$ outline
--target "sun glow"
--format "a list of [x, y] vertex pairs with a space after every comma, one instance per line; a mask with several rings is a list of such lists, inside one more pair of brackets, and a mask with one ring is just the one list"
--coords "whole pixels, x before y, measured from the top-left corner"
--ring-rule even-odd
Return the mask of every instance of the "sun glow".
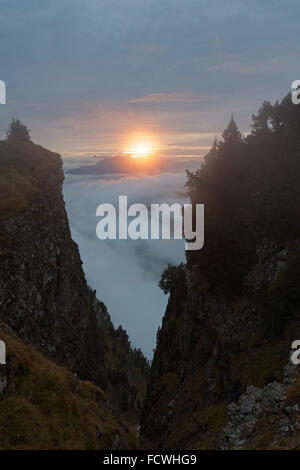
[[134, 158], [138, 158], [142, 157], [144, 158], [149, 156], [152, 152], [152, 150], [150, 146], [144, 146], [140, 145], [142, 146], [138, 146], [127, 149], [125, 152], [127, 154]]
[[155, 154], [157, 149], [157, 145], [156, 140], [154, 136], [148, 134], [136, 133], [130, 133], [125, 137], [124, 142], [124, 153], [134, 158], [146, 158], [151, 156]]

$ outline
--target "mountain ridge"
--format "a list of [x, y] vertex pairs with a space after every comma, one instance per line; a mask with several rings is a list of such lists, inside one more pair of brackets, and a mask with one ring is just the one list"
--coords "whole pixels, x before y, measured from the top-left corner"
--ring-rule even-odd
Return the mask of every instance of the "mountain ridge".
[[27, 345], [36, 349], [51, 360], [77, 374], [81, 380], [89, 380], [109, 394], [113, 407], [133, 422], [137, 422], [145, 396], [148, 364], [141, 351], [132, 349], [127, 334], [121, 327], [116, 330], [113, 326], [105, 305], [97, 299], [94, 291], [87, 285], [77, 245], [72, 239], [62, 194], [63, 172], [60, 156], [30, 142], [5, 142], [0, 142], [0, 191], [1, 195], [0, 228], [1, 247], [0, 252], [0, 320]]
[[120, 156], [113, 157], [107, 157], [103, 159], [95, 164], [83, 166], [78, 168], [67, 170], [66, 173], [76, 175], [84, 174], [91, 175], [120, 174], [151, 174], [155, 174], [163, 172], [176, 172], [185, 171], [187, 167], [190, 169], [194, 169], [199, 167], [199, 161], [203, 161], [201, 157], [190, 158], [184, 157], [162, 157], [152, 156], [142, 157]]

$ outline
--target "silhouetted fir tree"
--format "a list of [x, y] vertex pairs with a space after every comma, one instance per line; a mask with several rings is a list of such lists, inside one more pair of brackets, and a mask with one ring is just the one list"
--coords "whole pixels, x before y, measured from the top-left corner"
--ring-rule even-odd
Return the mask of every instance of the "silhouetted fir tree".
[[192, 203], [205, 203], [205, 247], [197, 253], [186, 253], [192, 263], [199, 264], [201, 271], [208, 282], [221, 290], [234, 293], [239, 291], [243, 285], [243, 279], [253, 260], [257, 244], [265, 237], [271, 238], [279, 241], [288, 238], [300, 238], [300, 221], [299, 217], [300, 197], [300, 160], [299, 156], [300, 140], [300, 106], [293, 105], [290, 93], [281, 102], [277, 102], [273, 105], [265, 101], [253, 119], [252, 132], [245, 139], [232, 117], [220, 140], [214, 143], [210, 151], [205, 158], [202, 168], [194, 172], [188, 172], [187, 187]]
[[234, 116], [232, 116], [226, 129], [223, 131], [222, 138], [218, 145], [220, 151], [225, 153], [225, 151], [227, 152], [231, 150], [236, 151], [243, 141], [243, 137], [241, 132], [240, 132], [236, 123], [233, 117]]
[[12, 141], [30, 142], [31, 141], [30, 130], [26, 125], [22, 124], [20, 120], [17, 118], [13, 118], [7, 131], [7, 140]]
[[218, 141], [216, 137], [213, 142], [212, 146], [208, 153], [205, 155], [204, 160], [206, 164], [206, 165], [210, 165], [215, 166], [217, 162], [218, 158]]
[[272, 128], [274, 128], [274, 120], [273, 122], [274, 117], [273, 113], [274, 113], [273, 107], [269, 101], [264, 101], [263, 105], [260, 107], [257, 115], [252, 115], [253, 124], [251, 125], [252, 129], [252, 134], [255, 135], [261, 134], [264, 136], [271, 133]]

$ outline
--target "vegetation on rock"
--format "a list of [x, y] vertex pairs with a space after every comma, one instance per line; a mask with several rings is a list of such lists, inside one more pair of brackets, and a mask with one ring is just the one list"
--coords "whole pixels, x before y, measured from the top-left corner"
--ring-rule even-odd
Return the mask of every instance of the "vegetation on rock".
[[133, 428], [124, 421], [117, 410], [112, 406], [109, 398], [101, 389], [90, 382], [81, 380], [68, 370], [57, 365], [30, 347], [23, 344], [21, 340], [15, 337], [3, 323], [0, 329], [1, 339], [5, 341], [7, 348], [7, 385], [0, 399], [0, 449], [11, 450], [22, 449], [26, 450], [33, 449], [86, 449], [136, 449], [138, 445], [137, 436]]
[[[300, 420], [299, 378], [296, 369], [290, 362], [291, 344], [300, 334], [300, 221], [299, 217], [300, 197], [300, 108], [292, 103], [288, 94], [282, 101], [272, 104], [265, 102], [253, 119], [252, 133], [244, 137], [232, 117], [220, 139], [216, 139], [201, 168], [187, 174], [187, 188], [192, 204], [205, 204], [205, 242], [203, 250], [186, 253], [187, 263], [179, 268], [169, 266], [162, 275], [160, 286], [170, 296], [163, 322], [157, 336], [157, 345], [153, 360], [148, 394], [142, 418], [142, 441], [146, 448], [178, 449], [255, 448], [299, 448]], [[287, 378], [286, 371], [291, 369], [293, 373]]]

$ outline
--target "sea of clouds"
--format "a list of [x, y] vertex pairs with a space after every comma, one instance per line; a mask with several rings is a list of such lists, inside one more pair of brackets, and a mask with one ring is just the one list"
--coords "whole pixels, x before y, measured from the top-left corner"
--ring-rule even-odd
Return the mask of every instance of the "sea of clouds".
[[[105, 176], [105, 178], [85, 175], [66, 175], [63, 191], [73, 239], [78, 244], [87, 281], [97, 292], [97, 297], [106, 304], [114, 324], [117, 328], [121, 324], [126, 330], [134, 347], [140, 347], [147, 357], [151, 358], [156, 342], [156, 334], [165, 310], [168, 299], [157, 286], [162, 272], [167, 267], [168, 263], [177, 264], [185, 260], [184, 240], [99, 240], [96, 236], [96, 226], [99, 219], [96, 215], [97, 205], [104, 203], [112, 203], [117, 209], [119, 195], [128, 195], [128, 205], [135, 203], [142, 203], [148, 206], [152, 203], [162, 203], [187, 202], [184, 192], [185, 173], [172, 174], [166, 173], [154, 176]], [[69, 169], [71, 163], [69, 159], [65, 167]]]

